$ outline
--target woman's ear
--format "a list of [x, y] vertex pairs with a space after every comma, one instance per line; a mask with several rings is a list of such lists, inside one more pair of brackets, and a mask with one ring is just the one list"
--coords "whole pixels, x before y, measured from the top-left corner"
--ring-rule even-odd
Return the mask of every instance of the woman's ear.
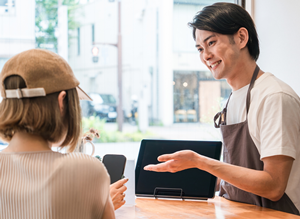
[[61, 91], [58, 96], [58, 102], [60, 110], [61, 115], [64, 116], [65, 112], [64, 100], [66, 96], [66, 92], [65, 91]]
[[241, 49], [245, 48], [248, 42], [249, 38], [248, 30], [246, 28], [242, 27], [237, 31], [236, 36], [236, 41], [239, 45], [240, 50]]

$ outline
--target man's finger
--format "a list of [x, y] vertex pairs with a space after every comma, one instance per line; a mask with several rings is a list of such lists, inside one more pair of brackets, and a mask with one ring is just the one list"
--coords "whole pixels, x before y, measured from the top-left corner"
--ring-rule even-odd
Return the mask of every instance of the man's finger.
[[151, 164], [144, 167], [144, 170], [159, 172], [167, 172], [168, 170], [165, 164], [166, 163], [162, 163], [160, 164], [156, 164], [158, 165]]
[[156, 165], [151, 164], [146, 166], [142, 169], [149, 171], [153, 171], [153, 167]]
[[174, 154], [165, 154], [163, 155], [162, 155], [157, 158], [158, 160], [158, 161], [162, 162], [170, 160], [174, 158]]

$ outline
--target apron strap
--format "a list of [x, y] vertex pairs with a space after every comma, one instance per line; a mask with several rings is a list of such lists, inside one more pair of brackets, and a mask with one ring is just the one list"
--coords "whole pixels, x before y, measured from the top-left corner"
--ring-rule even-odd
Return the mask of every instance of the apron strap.
[[[220, 128], [220, 125], [226, 125], [226, 118], [227, 112], [227, 108], [230, 98], [232, 94], [231, 92], [230, 95], [227, 101], [225, 108], [224, 107], [222, 111], [217, 113], [214, 117], [214, 124], [215, 128]], [[216, 124], [217, 119], [218, 121]]]
[[[220, 125], [226, 125], [226, 116], [227, 108], [224, 108], [222, 111], [217, 113], [214, 117], [214, 124], [215, 128], [220, 128]], [[216, 124], [217, 119], [218, 121]]]
[[[214, 117], [214, 124], [215, 128], [220, 128], [221, 122], [221, 116], [222, 112], [218, 112]], [[217, 119], [218, 121], [216, 124]], [[219, 117], [219, 121], [218, 119]]]
[[[215, 128], [220, 128], [220, 125], [226, 125], [226, 120], [227, 108], [230, 98], [232, 94], [232, 92], [229, 97], [225, 107], [222, 111], [217, 113], [214, 117], [214, 124]], [[257, 64], [253, 74], [247, 93], [246, 102], [246, 110], [247, 114], [245, 115], [248, 115], [249, 107], [250, 107], [251, 91], [253, 87], [258, 74], [260, 69], [258, 66]]]
[[258, 66], [257, 64], [251, 80], [248, 90], [247, 94], [246, 103], [246, 111], [248, 116], [248, 113], [250, 105], [251, 95], [251, 91], [253, 87], [258, 74], [260, 69]]

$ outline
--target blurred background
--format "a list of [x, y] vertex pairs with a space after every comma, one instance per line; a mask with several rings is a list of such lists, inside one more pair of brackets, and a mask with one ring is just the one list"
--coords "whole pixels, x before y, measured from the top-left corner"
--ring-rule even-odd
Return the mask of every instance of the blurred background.
[[[100, 131], [101, 138], [94, 141], [100, 143], [137, 142], [145, 138], [220, 140], [220, 132], [213, 127], [213, 117], [225, 103], [231, 91], [226, 81], [216, 81], [200, 60], [192, 35], [192, 29], [187, 25], [203, 7], [221, 1], [209, 0], [25, 0], [0, 0], [0, 71], [8, 59], [14, 55], [28, 49], [39, 48], [50, 50], [64, 57], [70, 64], [83, 89], [93, 98], [93, 102], [81, 101], [84, 131], [92, 127]], [[299, 93], [297, 82], [299, 75], [294, 73], [298, 70], [296, 59], [299, 45], [298, 29], [293, 26], [300, 18], [296, 10], [300, 5], [300, 1], [266, 0], [262, 1], [248, 0], [240, 1], [224, 1], [243, 5], [252, 16], [257, 26], [262, 54], [258, 62], [262, 69], [269, 71], [288, 83]]]

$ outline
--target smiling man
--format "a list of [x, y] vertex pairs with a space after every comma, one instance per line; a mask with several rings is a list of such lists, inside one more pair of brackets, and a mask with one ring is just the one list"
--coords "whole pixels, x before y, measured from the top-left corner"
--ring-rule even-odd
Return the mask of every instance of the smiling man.
[[196, 47], [199, 52], [201, 61], [206, 65], [216, 79], [225, 79], [232, 88], [232, 92], [224, 109], [215, 116], [215, 127], [221, 129], [223, 140], [224, 162], [217, 161], [188, 150], [160, 156], [158, 160], [163, 163], [155, 165], [149, 165], [144, 168], [145, 170], [161, 172], [176, 172], [191, 168], [198, 168], [217, 176], [221, 181], [219, 187], [221, 196], [230, 200], [239, 201], [299, 215], [300, 205], [300, 124], [300, 100], [297, 94], [286, 84], [270, 73], [261, 71], [256, 63], [259, 55], [259, 44], [255, 26], [249, 14], [241, 7], [235, 4], [227, 3], [218, 3], [206, 7], [196, 15], [193, 21], [189, 24], [193, 29], [193, 36], [196, 42]]

